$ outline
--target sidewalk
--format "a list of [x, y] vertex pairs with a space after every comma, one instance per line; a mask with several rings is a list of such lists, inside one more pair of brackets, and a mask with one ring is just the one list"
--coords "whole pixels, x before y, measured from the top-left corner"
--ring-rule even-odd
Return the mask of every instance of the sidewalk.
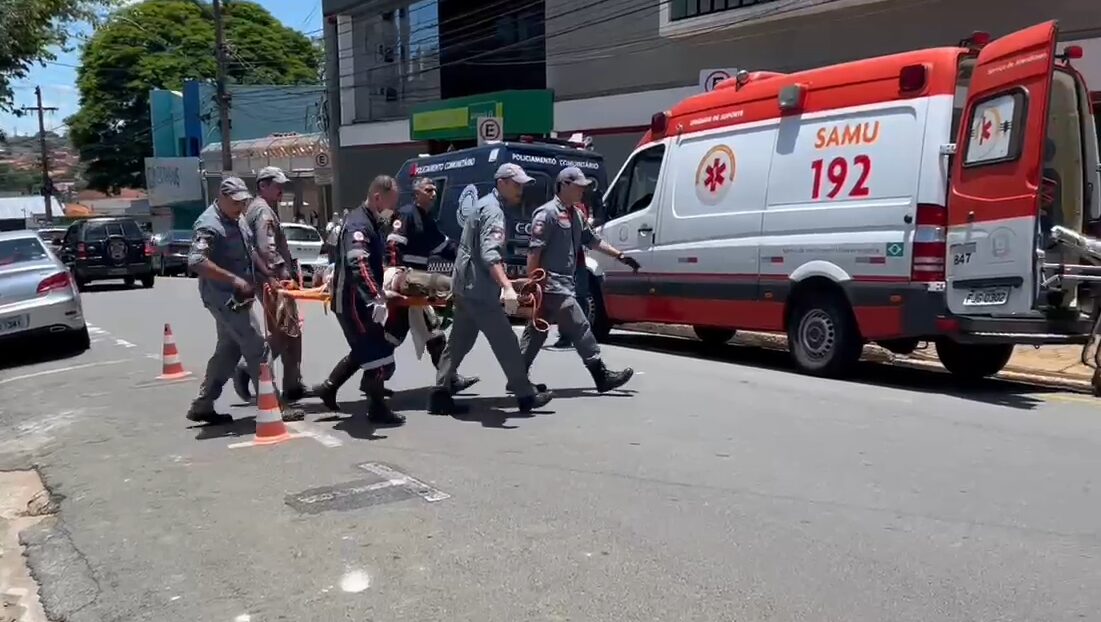
[[[1042, 346], [1038, 347], [1021, 345], [1016, 347], [1014, 354], [1005, 368], [998, 376], [1010, 380], [1046, 385], [1052, 385], [1086, 391], [1091, 390], [1092, 369], [1080, 363], [1081, 345]], [[872, 361], [891, 364], [941, 368], [934, 345], [930, 343], [927, 348], [916, 351], [909, 355], [897, 355], [875, 345], [864, 348], [863, 359]], [[739, 331], [732, 343], [747, 346], [787, 350], [787, 336], [777, 334]], [[631, 324], [623, 329], [695, 339], [692, 327], [679, 325]]]
[[[1093, 373], [1092, 369], [1083, 365], [1080, 360], [1081, 345], [1042, 346], [1038, 347], [1018, 345], [1004, 371], [1054, 377], [1089, 382]], [[937, 361], [935, 346], [930, 345], [928, 349], [914, 353], [908, 358]]]
[[0, 622], [48, 622], [39, 599], [38, 588], [27, 569], [19, 539], [19, 532], [37, 523], [54, 510], [37, 473], [33, 471], [0, 472]]

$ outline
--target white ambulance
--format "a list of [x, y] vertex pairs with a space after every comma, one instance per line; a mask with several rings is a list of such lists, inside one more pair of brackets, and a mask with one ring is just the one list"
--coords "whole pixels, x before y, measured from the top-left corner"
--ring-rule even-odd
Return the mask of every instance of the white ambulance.
[[841, 375], [858, 359], [863, 343], [876, 342], [898, 352], [911, 352], [921, 340], [935, 340], [942, 363], [953, 373], [974, 377], [994, 374], [1006, 364], [1015, 344], [1083, 343], [1089, 332], [1092, 301], [1087, 288], [1043, 277], [1068, 257], [1050, 245], [1049, 228], [1058, 224], [1086, 233], [1101, 221], [1097, 133], [1088, 89], [1070, 61], [1081, 56], [1081, 47], [1056, 51], [1056, 23], [1047, 22], [993, 41], [980, 33], [954, 47], [921, 50], [790, 74], [744, 73], [653, 117], [651, 128], [604, 195], [603, 237], [642, 263], [637, 275], [610, 261], [595, 266], [595, 326], [600, 337], [615, 324], [637, 322], [690, 324], [704, 341], [726, 342], [737, 329], [786, 332], [797, 366], [812, 374]]

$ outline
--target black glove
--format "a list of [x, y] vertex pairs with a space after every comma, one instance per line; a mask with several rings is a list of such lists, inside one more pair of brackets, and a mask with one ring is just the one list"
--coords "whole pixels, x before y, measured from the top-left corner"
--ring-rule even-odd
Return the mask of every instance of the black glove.
[[621, 255], [618, 259], [621, 263], [631, 268], [634, 272], [638, 272], [640, 270], [641, 266], [637, 260], [632, 257], [624, 255]]

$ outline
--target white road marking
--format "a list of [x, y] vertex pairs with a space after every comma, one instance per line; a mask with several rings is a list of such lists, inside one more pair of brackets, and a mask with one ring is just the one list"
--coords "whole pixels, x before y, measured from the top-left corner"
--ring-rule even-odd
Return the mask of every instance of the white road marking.
[[326, 432], [320, 427], [305, 421], [301, 422], [293, 422], [287, 423], [287, 427], [302, 436], [312, 438], [327, 448], [335, 448], [340, 447], [344, 444], [342, 440]]
[[391, 481], [398, 480], [403, 480], [405, 485], [413, 492], [429, 502], [433, 502], [448, 499], [450, 495], [419, 480], [385, 465], [377, 463], [364, 463], [356, 466]]
[[89, 363], [60, 368], [43, 371], [0, 379], [0, 384], [4, 384], [17, 381], [48, 375], [73, 371], [86, 368], [125, 363], [135, 359], [120, 359], [107, 361]]

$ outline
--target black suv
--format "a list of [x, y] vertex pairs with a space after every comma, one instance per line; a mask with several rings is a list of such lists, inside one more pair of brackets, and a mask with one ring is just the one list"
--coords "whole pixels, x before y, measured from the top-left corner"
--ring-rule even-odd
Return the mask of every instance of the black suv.
[[153, 287], [155, 278], [152, 264], [153, 246], [134, 219], [123, 217], [98, 217], [78, 221], [71, 225], [60, 242], [59, 257], [70, 267], [79, 288], [94, 280], [121, 279], [130, 287], [139, 279], [145, 288]]

